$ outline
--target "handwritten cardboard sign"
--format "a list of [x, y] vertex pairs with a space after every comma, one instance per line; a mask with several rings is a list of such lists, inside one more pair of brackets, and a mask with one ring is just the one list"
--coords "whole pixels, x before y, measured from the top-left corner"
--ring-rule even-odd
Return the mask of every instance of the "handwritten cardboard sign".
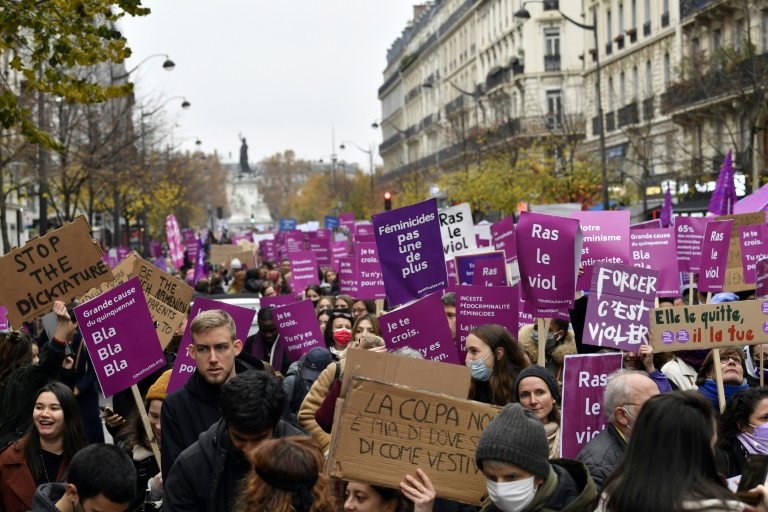
[[764, 258], [757, 261], [755, 270], [756, 278], [756, 299], [768, 299], [768, 258]]
[[768, 342], [768, 300], [750, 300], [745, 301], [682, 307], [654, 309], [650, 311], [652, 343], [655, 352], [720, 348], [724, 347], [762, 344]]
[[594, 268], [582, 340], [586, 344], [636, 352], [641, 344], [647, 344], [646, 335], [650, 329], [649, 311], [654, 307], [656, 296], [656, 285], [658, 281], [658, 271], [624, 265], [605, 263], [600, 263]]
[[766, 224], [766, 211], [760, 211], [755, 213], [728, 215], [715, 217], [716, 221], [727, 220], [733, 220], [733, 229], [730, 236], [730, 245], [728, 251], [728, 258], [722, 291], [731, 292], [745, 291], [753, 288], [753, 285], [744, 282], [742, 260], [740, 248], [739, 229], [744, 226]]
[[647, 229], [630, 231], [630, 243], [632, 260], [631, 264], [636, 267], [658, 270], [659, 278], [657, 285], [657, 296], [662, 297], [676, 297], [680, 295], [680, 284], [678, 267], [669, 263], [676, 260], [676, 254], [675, 235], [673, 229], [669, 228], [658, 229], [651, 228]]
[[729, 251], [733, 220], [707, 222], [701, 260], [698, 290], [702, 292], [721, 292], [723, 288]]
[[491, 238], [494, 249], [505, 252], [506, 259], [506, 263], [511, 263], [517, 261], [517, 256], [515, 238], [515, 226], [513, 217], [510, 216], [491, 225]]
[[276, 308], [273, 312], [276, 327], [280, 335], [278, 342], [284, 345], [292, 362], [298, 361], [302, 355], [308, 352], [315, 347], [325, 347], [322, 334], [311, 300], [307, 299], [302, 301]]
[[575, 459], [581, 449], [608, 425], [602, 406], [608, 375], [622, 368], [622, 354], [618, 353], [605, 354], [569, 355], [565, 357], [563, 372], [562, 414], [560, 448], [562, 458]]
[[183, 281], [172, 276], [139, 257], [135, 259], [134, 266], [131, 276], [140, 278], [143, 291], [148, 295], [153, 297], [177, 311], [183, 313], [188, 313], [194, 292], [192, 288]]
[[744, 278], [746, 284], [755, 284], [755, 270], [757, 261], [764, 258], [768, 257], [768, 224], [744, 226], [739, 228], [740, 246]]
[[482, 431], [499, 412], [500, 408], [398, 385], [353, 377], [342, 410], [339, 424], [334, 426], [334, 441], [331, 446], [327, 467], [330, 477], [398, 488], [405, 474], [414, 474], [416, 468], [421, 468], [429, 475], [438, 496], [465, 503], [479, 504], [486, 493], [485, 479], [475, 462], [476, 446]]
[[704, 238], [707, 223], [709, 219], [705, 217], [677, 217], [675, 221], [676, 246], [679, 272], [690, 273], [695, 273], [699, 271]]
[[441, 235], [445, 260], [451, 259], [458, 255], [474, 250], [477, 248], [471, 209], [469, 203], [462, 203], [462, 204], [439, 210], [439, 217], [441, 229]]
[[519, 328], [518, 323], [518, 307], [519, 287], [495, 287], [460, 285], [456, 287], [456, 343], [460, 361], [464, 361], [466, 357], [466, 339], [472, 329], [481, 325], [492, 323], [502, 325], [516, 337]]
[[617, 264], [629, 264], [630, 254], [630, 238], [629, 234], [630, 214], [629, 210], [622, 210], [618, 211], [581, 211], [571, 213], [571, 217], [580, 220], [583, 237], [583, 241], [580, 264], [583, 269], [583, 275], [577, 279], [577, 289], [586, 289], [592, 281], [592, 268], [599, 262], [605, 262]]
[[358, 292], [356, 298], [369, 300], [384, 299], [386, 296], [377, 246], [375, 242], [358, 242], [357, 246], [358, 262], [357, 260], [358, 288]]
[[93, 241], [90, 236], [91, 228], [83, 215], [44, 236], [31, 239], [21, 248], [16, 248], [0, 258], [0, 303], [8, 308], [7, 317], [12, 327], [19, 329], [24, 321], [28, 321], [51, 311], [56, 300], [68, 302], [89, 289], [101, 283], [113, 280], [112, 272], [102, 260], [103, 253], [97, 242]]

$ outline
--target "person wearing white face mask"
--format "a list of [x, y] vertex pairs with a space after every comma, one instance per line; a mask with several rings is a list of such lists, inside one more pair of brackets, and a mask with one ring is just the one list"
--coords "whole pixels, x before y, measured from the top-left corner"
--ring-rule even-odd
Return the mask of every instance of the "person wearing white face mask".
[[562, 459], [548, 460], [549, 448], [544, 426], [534, 413], [519, 404], [509, 404], [485, 427], [478, 444], [476, 454], [476, 463], [485, 476], [490, 503], [483, 508], [481, 512], [512, 512], [557, 511], [573, 512], [587, 510], [597, 495], [597, 491], [586, 467], [577, 461]]
[[735, 393], [727, 404], [718, 424], [718, 444], [715, 451], [719, 471], [729, 478], [743, 474], [747, 456], [751, 454], [768, 455], [768, 388], [761, 387], [745, 389]]
[[[545, 340], [545, 366], [560, 382], [565, 355], [578, 354], [574, 333], [569, 327], [568, 320], [552, 319]], [[518, 341], [533, 362], [538, 361], [538, 344], [541, 337], [536, 324], [530, 324], [522, 327], [518, 333]]]

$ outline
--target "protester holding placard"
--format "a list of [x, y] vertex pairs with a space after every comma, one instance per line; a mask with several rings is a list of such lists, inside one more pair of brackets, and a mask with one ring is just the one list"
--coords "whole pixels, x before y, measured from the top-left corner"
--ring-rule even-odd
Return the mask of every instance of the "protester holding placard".
[[351, 312], [353, 305], [355, 301], [350, 295], [342, 294], [335, 297], [334, 303], [334, 308], [336, 309], [347, 310]]
[[323, 336], [325, 335], [325, 330], [331, 314], [333, 310], [330, 308], [326, 308], [317, 311], [317, 316], [318, 320], [320, 329]]
[[516, 380], [514, 392], [514, 401], [519, 403], [534, 413], [544, 426], [549, 446], [549, 458], [560, 458], [560, 426], [561, 416], [560, 412], [561, 394], [560, 387], [556, 379], [546, 368], [536, 365], [531, 365], [521, 371]]
[[742, 390], [735, 393], [725, 408], [718, 423], [718, 443], [716, 454], [719, 471], [729, 478], [743, 474], [747, 456], [751, 454], [768, 455], [768, 436], [765, 432], [768, 427], [768, 388], [762, 387]]
[[472, 380], [469, 399], [498, 406], [504, 406], [512, 401], [515, 381], [520, 371], [530, 364], [522, 349], [509, 332], [503, 326], [496, 324], [486, 324], [474, 328], [467, 337], [466, 343], [467, 351], [465, 363], [472, 371]]
[[304, 289], [303, 297], [312, 301], [313, 307], [317, 306], [317, 304], [321, 296], [321, 290], [318, 284], [310, 284]]
[[[578, 353], [573, 331], [569, 330], [569, 324], [567, 320], [557, 318], [553, 318], [550, 323], [550, 328], [545, 340], [545, 354], [546, 368], [559, 379], [562, 373], [562, 368], [565, 356]], [[537, 324], [528, 324], [518, 331], [518, 341], [527, 354], [531, 361], [538, 361], [538, 346], [540, 339]]]
[[401, 482], [399, 490], [356, 482], [347, 483], [344, 495], [344, 512], [432, 512], [435, 501], [435, 491], [431, 482], [422, 469], [416, 469], [417, 478], [407, 474], [405, 481]]
[[726, 404], [730, 401], [731, 397], [739, 391], [749, 387], [744, 377], [744, 361], [742, 351], [736, 347], [724, 347], [719, 350], [720, 362], [713, 362], [714, 350], [708, 354], [697, 376], [698, 391], [713, 404], [718, 414], [720, 410], [714, 363], [720, 364], [721, 368]]
[[323, 289], [325, 295], [332, 295], [338, 293], [338, 283], [337, 276], [336, 272], [332, 269], [326, 269], [323, 273], [323, 279], [320, 285], [321, 289]]
[[623, 368], [633, 371], [639, 371], [647, 373], [650, 379], [654, 381], [661, 392], [667, 392], [672, 390], [668, 377], [655, 368], [654, 359], [654, 353], [651, 345], [641, 345], [636, 353], [630, 351], [622, 350], [623, 358]]
[[333, 356], [334, 360], [338, 361], [342, 353], [346, 350], [349, 343], [353, 339], [352, 330], [352, 323], [353, 317], [348, 311], [344, 310], [335, 309], [331, 312], [324, 334], [324, 341]]
[[356, 341], [365, 336], [382, 336], [382, 333], [378, 318], [375, 314], [366, 313], [356, 318], [352, 330], [353, 340]]
[[326, 310], [333, 310], [333, 304], [334, 298], [327, 296], [321, 296], [318, 302], [315, 306], [315, 310], [318, 315], [321, 311]]
[[257, 314], [257, 322], [259, 329], [257, 333], [247, 337], [242, 350], [259, 360], [270, 364], [274, 370], [284, 375], [287, 373], [291, 363], [287, 350], [281, 340], [273, 316], [274, 307], [262, 307]]

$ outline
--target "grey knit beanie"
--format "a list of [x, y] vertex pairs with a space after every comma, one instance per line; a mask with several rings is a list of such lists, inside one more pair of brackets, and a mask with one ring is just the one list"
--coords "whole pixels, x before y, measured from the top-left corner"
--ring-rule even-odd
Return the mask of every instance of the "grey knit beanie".
[[557, 404], [561, 404], [561, 392], [557, 381], [550, 371], [544, 367], [536, 365], [531, 365], [522, 370], [519, 374], [515, 382], [514, 387], [513, 399], [515, 402], [519, 402], [519, 395], [518, 390], [520, 382], [527, 377], [537, 377], [545, 382], [553, 398]]
[[549, 451], [549, 446], [544, 427], [540, 420], [530, 411], [519, 404], [515, 403], [506, 405], [502, 410], [487, 426], [483, 431], [476, 450], [476, 461], [478, 468], [482, 469], [483, 461], [488, 460], [498, 461], [515, 465], [545, 479], [550, 475], [550, 465], [548, 461]]

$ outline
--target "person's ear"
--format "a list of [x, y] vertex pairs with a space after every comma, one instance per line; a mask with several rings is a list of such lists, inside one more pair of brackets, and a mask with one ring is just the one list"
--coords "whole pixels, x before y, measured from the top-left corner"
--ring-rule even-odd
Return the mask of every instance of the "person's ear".
[[384, 512], [397, 512], [399, 505], [399, 500], [397, 499], [393, 499], [389, 500], [384, 508]]
[[614, 416], [617, 422], [624, 426], [628, 426], [629, 420], [627, 413], [623, 407], [616, 407], [614, 410]]
[[74, 484], [68, 483], [65, 489], [65, 496], [68, 502], [75, 504], [79, 502], [79, 498], [77, 489]]
[[242, 346], [242, 341], [238, 339], [237, 338], [234, 342], [234, 350], [235, 356], [239, 355], [241, 353], [243, 345]]
[[535, 485], [536, 483], [537, 489], [544, 481], [544, 479], [543, 478], [539, 476], [535, 476], [534, 481]]
[[194, 345], [195, 344], [190, 344], [189, 346], [188, 344], [187, 351], [188, 355], [192, 358], [195, 358], [196, 352]]
[[496, 355], [495, 353], [496, 359], [496, 361], [499, 361], [504, 357], [505, 353], [505, 349], [502, 347], [500, 347], [496, 349]]

